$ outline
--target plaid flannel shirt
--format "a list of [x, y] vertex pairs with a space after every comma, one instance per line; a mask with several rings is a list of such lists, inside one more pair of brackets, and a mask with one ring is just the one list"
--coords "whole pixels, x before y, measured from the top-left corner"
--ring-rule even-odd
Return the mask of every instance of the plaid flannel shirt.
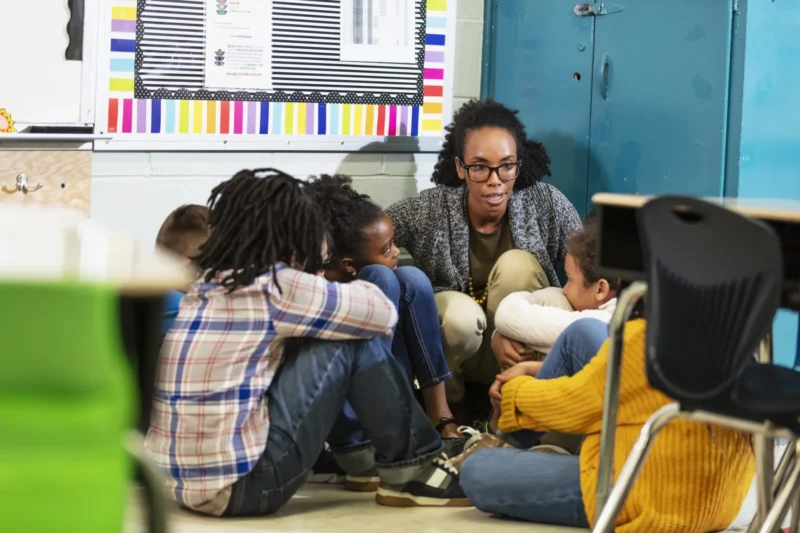
[[205, 513], [221, 515], [229, 503], [232, 484], [251, 471], [266, 448], [269, 420], [266, 393], [281, 362], [284, 339], [294, 337], [335, 340], [362, 339], [391, 334], [397, 319], [396, 309], [376, 286], [358, 280], [345, 284], [330, 283], [323, 278], [278, 265], [276, 278], [282, 292], [277, 290], [272, 273], [263, 274], [251, 285], [229, 293], [217, 283], [198, 282], [181, 301], [179, 313], [165, 339], [159, 356], [156, 394], [146, 445], [154, 460], [165, 471], [167, 493], [181, 505]]

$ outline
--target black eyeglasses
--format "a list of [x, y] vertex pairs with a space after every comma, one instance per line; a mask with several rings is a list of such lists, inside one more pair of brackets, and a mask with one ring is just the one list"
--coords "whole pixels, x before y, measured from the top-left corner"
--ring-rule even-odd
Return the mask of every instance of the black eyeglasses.
[[498, 166], [490, 166], [483, 164], [477, 164], [467, 165], [459, 158], [459, 162], [465, 170], [468, 178], [472, 181], [477, 182], [484, 182], [490, 179], [492, 173], [496, 172], [501, 181], [510, 181], [515, 180], [519, 176], [521, 164], [521, 161], [504, 163]]

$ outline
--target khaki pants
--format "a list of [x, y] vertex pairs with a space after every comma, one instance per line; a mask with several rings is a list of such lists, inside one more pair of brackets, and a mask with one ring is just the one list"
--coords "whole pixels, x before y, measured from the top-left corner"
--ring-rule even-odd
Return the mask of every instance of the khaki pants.
[[451, 405], [464, 400], [464, 381], [491, 385], [499, 371], [499, 366], [491, 349], [491, 336], [494, 330], [494, 315], [500, 303], [508, 294], [521, 291], [533, 291], [549, 286], [549, 281], [537, 259], [531, 254], [522, 250], [510, 250], [501, 256], [492, 269], [487, 286], [488, 296], [485, 312], [469, 295], [451, 290], [435, 294], [441, 328], [444, 352], [452, 377], [446, 383], [447, 400]]

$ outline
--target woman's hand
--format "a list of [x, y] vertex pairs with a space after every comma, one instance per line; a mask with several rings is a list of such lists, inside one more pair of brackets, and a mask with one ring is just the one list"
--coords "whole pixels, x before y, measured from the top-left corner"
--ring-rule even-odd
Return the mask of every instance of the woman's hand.
[[495, 331], [492, 336], [491, 343], [492, 350], [502, 370], [506, 370], [519, 363], [523, 362], [526, 358], [525, 347], [520, 343], [506, 337]]

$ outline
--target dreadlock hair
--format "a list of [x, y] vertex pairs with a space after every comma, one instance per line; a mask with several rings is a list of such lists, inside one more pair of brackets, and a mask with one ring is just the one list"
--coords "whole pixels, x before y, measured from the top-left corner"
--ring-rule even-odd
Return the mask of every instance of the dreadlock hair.
[[489, 127], [501, 128], [509, 132], [515, 138], [518, 155], [518, 159], [521, 163], [520, 174], [515, 181], [513, 189], [518, 190], [526, 188], [540, 181], [545, 176], [551, 176], [550, 167], [550, 159], [543, 145], [527, 138], [525, 127], [519, 119], [517, 110], [513, 110], [491, 99], [485, 100], [473, 100], [463, 105], [455, 114], [452, 122], [445, 128], [447, 132], [443, 146], [439, 153], [431, 180], [434, 184], [458, 188], [464, 184], [458, 176], [456, 168], [456, 158], [463, 158], [464, 143], [468, 132], [478, 129]]
[[196, 259], [196, 263], [205, 274], [204, 279], [208, 283], [222, 274], [221, 285], [232, 291], [252, 284], [256, 278], [270, 271], [276, 275], [276, 264], [282, 262], [309, 273], [315, 273], [323, 268], [322, 246], [327, 237], [324, 221], [312, 199], [305, 192], [303, 182], [279, 170], [266, 168], [253, 170], [243, 170], [213, 189], [208, 201], [212, 234]]
[[306, 186], [306, 190], [318, 206], [324, 219], [333, 244], [333, 255], [337, 258], [351, 257], [357, 260], [361, 258], [365, 248], [367, 239], [364, 233], [364, 229], [381, 219], [384, 213], [380, 207], [373, 203], [368, 195], [362, 194], [353, 189], [351, 177], [337, 174], [332, 176], [325, 174], [318, 177], [311, 177]]
[[209, 220], [209, 209], [205, 205], [187, 204], [179, 207], [170, 213], [162, 224], [157, 235], [156, 244], [179, 255], [188, 257], [198, 246], [208, 238], [210, 231]]

